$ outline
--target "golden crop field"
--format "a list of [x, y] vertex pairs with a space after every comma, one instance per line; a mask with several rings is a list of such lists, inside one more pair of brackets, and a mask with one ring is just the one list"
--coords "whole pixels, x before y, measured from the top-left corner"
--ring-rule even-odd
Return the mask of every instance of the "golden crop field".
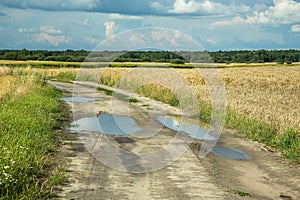
[[[282, 131], [285, 129], [292, 127], [300, 130], [300, 66], [294, 66], [292, 67], [267, 67], [245, 68], [228, 68], [220, 70], [226, 89], [227, 103], [228, 108], [235, 111], [240, 114], [247, 117], [264, 121], [277, 127]], [[197, 91], [199, 98], [207, 101], [209, 98], [206, 88], [203, 81], [197, 77], [195, 77], [195, 73], [191, 73], [183, 69], [182, 74], [192, 82]]]
[[[249, 118], [260, 120], [278, 128], [280, 132], [289, 128], [300, 129], [300, 66], [266, 66], [256, 67], [238, 67], [218, 69], [222, 78], [226, 90], [227, 104], [228, 109]], [[108, 85], [115, 85], [121, 77], [122, 82], [121, 87], [126, 88], [137, 89], [137, 85], [139, 85], [156, 82], [163, 86], [168, 87], [176, 94], [190, 95], [184, 91], [188, 88], [182, 86], [187, 82], [194, 90], [198, 99], [208, 103], [210, 102], [210, 96], [204, 80], [198, 70], [194, 69], [147, 68], [112, 68], [90, 69], [78, 69], [70, 68], [48, 69], [26, 68], [16, 68], [13, 73], [22, 74], [40, 75], [53, 77], [63, 72], [75, 74], [81, 77], [93, 77], [93, 79]], [[2, 86], [9, 83], [9, 81], [2, 81], [1, 93], [5, 93], [7, 86]], [[10, 68], [1, 68], [0, 73], [7, 72]], [[209, 69], [201, 69], [203, 73], [210, 73]], [[149, 87], [147, 92], [149, 93]]]
[[[219, 69], [226, 90], [227, 104], [227, 108], [249, 118], [261, 120], [278, 128], [278, 130], [283, 131], [289, 128], [300, 129], [300, 66], [292, 66], [288, 67], [240, 67]], [[151, 69], [147, 68], [133, 69], [113, 69], [107, 68], [102, 75], [102, 82], [108, 81], [105, 84], [116, 83], [116, 79], [122, 77], [123, 83], [126, 87], [133, 88], [137, 85], [146, 83], [150, 83], [154, 80], [160, 80], [161, 85], [167, 86], [171, 86], [173, 90], [182, 90], [181, 85], [185, 84], [183, 80], [177, 77], [183, 77], [193, 88], [196, 92], [198, 99], [206, 102], [210, 102], [210, 96], [204, 80], [196, 69], [171, 69], [157, 68]], [[203, 73], [209, 73], [209, 69], [203, 69]], [[183, 90], [178, 93], [184, 93]]]

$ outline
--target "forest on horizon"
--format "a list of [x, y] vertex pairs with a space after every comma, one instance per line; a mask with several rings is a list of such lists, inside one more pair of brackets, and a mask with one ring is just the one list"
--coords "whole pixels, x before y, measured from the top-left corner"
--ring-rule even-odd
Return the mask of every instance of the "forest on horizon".
[[229, 63], [258, 63], [273, 62], [290, 64], [294, 62], [300, 62], [300, 50], [291, 49], [289, 50], [246, 50], [224, 51], [216, 51], [212, 52], [206, 51], [191, 52], [187, 51], [170, 52], [166, 51], [98, 51], [94, 52], [83, 50], [50, 51], [46, 50], [30, 50], [24, 49], [20, 50], [0, 50], [0, 60], [24, 60], [51, 61], [76, 62], [151, 62], [167, 62], [176, 64], [191, 63]]

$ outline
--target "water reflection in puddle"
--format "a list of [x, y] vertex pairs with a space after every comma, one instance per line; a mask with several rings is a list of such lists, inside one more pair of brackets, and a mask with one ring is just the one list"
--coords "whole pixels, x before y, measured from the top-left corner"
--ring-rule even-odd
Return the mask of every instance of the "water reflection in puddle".
[[93, 117], [85, 118], [75, 121], [72, 125], [76, 125], [70, 129], [72, 130], [81, 131], [90, 131], [103, 133], [111, 135], [126, 135], [135, 133], [141, 130], [141, 128], [135, 124], [134, 120], [130, 118], [107, 114], [101, 114], [97, 117]]
[[180, 131], [184, 132], [190, 136], [191, 137], [198, 140], [215, 140], [217, 139], [210, 135], [209, 135], [207, 131], [199, 126], [196, 125], [184, 124], [181, 125], [178, 121], [172, 118], [163, 116], [159, 116], [158, 118], [157, 116], [158, 121], [162, 123], [166, 127], [175, 131]]
[[223, 157], [236, 160], [250, 160], [250, 156], [243, 152], [239, 150], [227, 148], [213, 148], [212, 152], [217, 155]]
[[96, 98], [80, 97], [66, 97], [62, 98], [63, 101], [70, 102], [75, 102], [84, 103], [94, 101], [100, 101], [104, 99], [100, 98]]

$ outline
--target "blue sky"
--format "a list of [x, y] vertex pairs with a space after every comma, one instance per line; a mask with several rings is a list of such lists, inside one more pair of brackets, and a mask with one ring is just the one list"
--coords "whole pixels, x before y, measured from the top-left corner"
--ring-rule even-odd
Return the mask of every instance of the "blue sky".
[[[158, 27], [184, 34], [199, 43], [203, 48], [211, 51], [222, 50], [247, 49], [300, 49], [300, 0], [262, 0], [258, 1], [250, 0], [162, 0], [22, 0], [0, 0], [0, 49], [45, 49], [54, 50], [77, 49], [93, 49], [100, 43], [107, 39], [126, 31], [143, 28]], [[171, 40], [162, 30], [160, 37], [156, 32], [156, 38], [166, 37]], [[118, 49], [116, 42], [110, 49]], [[139, 41], [144, 39], [140, 36]], [[137, 41], [132, 39], [132, 43]]]

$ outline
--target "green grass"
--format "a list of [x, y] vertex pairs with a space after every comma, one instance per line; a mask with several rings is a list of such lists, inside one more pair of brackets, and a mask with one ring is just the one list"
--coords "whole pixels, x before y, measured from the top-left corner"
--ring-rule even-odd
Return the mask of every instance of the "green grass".
[[[244, 137], [251, 139], [251, 140], [260, 142], [272, 147], [276, 148], [286, 158], [296, 163], [300, 163], [300, 136], [299, 129], [291, 128], [283, 132], [279, 132], [274, 124], [269, 124], [260, 120], [256, 119], [251, 119], [245, 116], [238, 114], [232, 110], [227, 110], [225, 123], [225, 127], [236, 130], [236, 132]], [[176, 97], [176, 96], [170, 89], [157, 85], [151, 84], [147, 84], [137, 89], [136, 92], [141, 95], [163, 102], [176, 107], [180, 106], [180, 103]], [[209, 123], [211, 119], [211, 106], [208, 104], [200, 101], [199, 106], [200, 112], [199, 116], [194, 116], [200, 119], [201, 122]], [[110, 94], [111, 91], [103, 91]]]
[[[236, 112], [231, 110], [227, 110], [225, 122], [225, 127], [235, 130], [239, 134], [249, 139], [263, 143], [269, 146], [277, 149], [286, 158], [297, 163], [300, 163], [300, 133], [295, 129], [291, 128], [283, 132], [279, 132], [275, 125], [267, 123], [257, 119], [251, 119], [241, 115]], [[209, 123], [211, 119], [211, 109], [210, 105], [202, 102], [199, 106], [200, 110], [199, 118], [201, 122]]]
[[254, 119], [250, 119], [244, 116], [242, 116], [232, 111], [227, 111], [225, 126], [229, 128], [234, 129], [240, 134], [252, 140], [260, 142], [275, 148], [282, 153], [283, 156], [288, 159], [297, 163], [300, 163], [300, 133], [295, 129], [291, 128], [281, 133], [277, 129], [274, 125]]
[[238, 190], [230, 190], [229, 192], [233, 194], [238, 195], [242, 197], [248, 197], [246, 196], [251, 197], [251, 195], [249, 193]]
[[60, 103], [61, 92], [58, 91], [49, 86], [43, 86], [39, 83], [36, 83], [36, 86], [24, 95], [13, 99], [7, 97], [1, 100], [0, 115], [0, 172], [0, 199], [42, 199], [51, 197], [53, 185], [64, 182], [64, 177], [62, 173], [62, 167], [57, 167], [58, 160], [54, 156], [61, 134], [58, 130], [62, 128], [62, 122], [57, 119], [62, 119], [64, 114], [61, 110]]
[[76, 73], [70, 72], [60, 72], [59, 74], [54, 77], [48, 77], [52, 80], [63, 82], [68, 82], [77, 80], [76, 79]]
[[116, 93], [115, 93], [111, 90], [99, 87], [98, 86], [97, 90], [105, 93], [106, 95], [113, 96], [123, 101], [129, 101], [129, 103], [136, 103], [140, 102], [138, 100], [133, 98], [129, 98], [128, 96], [122, 94]]
[[174, 93], [169, 89], [159, 85], [153, 84], [146, 84], [136, 90], [137, 93], [144, 96], [166, 103], [172, 106], [177, 107], [180, 105], [179, 101]]

